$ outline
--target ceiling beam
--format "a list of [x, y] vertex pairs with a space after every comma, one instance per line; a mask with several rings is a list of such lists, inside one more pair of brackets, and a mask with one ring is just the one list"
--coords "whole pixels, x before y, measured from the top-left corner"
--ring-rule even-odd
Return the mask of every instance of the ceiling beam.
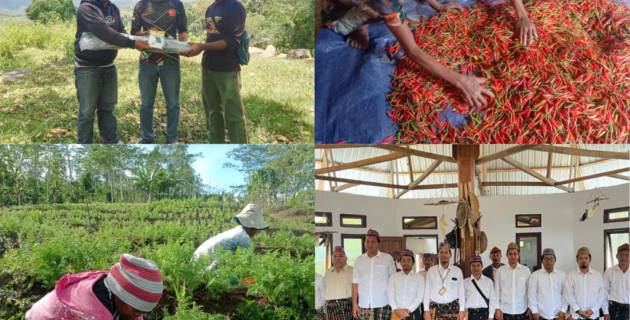
[[387, 150], [398, 153], [402, 153], [435, 160], [441, 160], [447, 162], [456, 163], [455, 159], [450, 156], [441, 155], [414, 149], [406, 148], [401, 146], [391, 145], [370, 145], [370, 147]]
[[568, 192], [573, 192], [570, 188], [565, 187], [556, 185], [556, 181], [550, 178], [548, 178], [542, 175], [521, 163], [514, 159], [506, 155], [502, 160], [513, 166], [530, 175], [537, 179], [542, 181], [551, 186], [555, 186], [558, 188]]
[[[358, 184], [348, 183], [340, 186], [335, 187], [333, 190], [334, 192], [338, 192], [346, 189], [354, 187], [360, 185]], [[323, 181], [322, 179], [321, 181]]]
[[519, 181], [503, 181], [499, 182], [482, 182], [483, 187], [491, 187], [510, 186], [539, 186], [556, 187], [547, 184], [543, 182], [520, 181]]
[[512, 147], [508, 149], [479, 158], [476, 162], [476, 165], [478, 165], [486, 163], [495, 160], [500, 159], [507, 156], [527, 150], [531, 149], [534, 145], [521, 145], [513, 147]]
[[547, 178], [551, 178], [552, 168], [553, 157], [553, 153], [551, 152], [548, 153], [548, 158], [547, 167], [546, 176]]
[[[352, 179], [340, 178], [329, 177], [321, 175], [316, 175], [314, 179], [319, 180], [330, 181], [330, 180], [339, 182], [373, 186], [378, 187], [389, 188], [393, 188], [404, 189], [408, 187], [407, 185], [398, 185], [368, 181], [356, 180]], [[442, 188], [457, 188], [457, 183], [452, 183], [450, 184], [446, 184], [424, 185], [419, 185], [413, 188], [413, 190], [441, 189]]]
[[620, 174], [608, 174], [607, 176], [614, 178], [623, 180], [630, 181], [630, 177], [629, 176], [625, 176]]
[[592, 179], [613, 174], [616, 174], [630, 171], [630, 168], [620, 168], [622, 169], [618, 169], [609, 171], [581, 177], [576, 178], [562, 181], [556, 182], [555, 183], [556, 186], [570, 183], [575, 182]]
[[442, 162], [441, 160], [435, 160], [423, 174], [418, 178], [410, 183], [407, 188], [396, 194], [395, 198], [398, 199], [409, 191], [412, 190], [428, 177]]
[[398, 153], [389, 154], [361, 160], [329, 167], [325, 168], [316, 169], [314, 174], [321, 174], [333, 172], [365, 166], [389, 161], [401, 158], [406, 156], [406, 154]]
[[626, 160], [630, 160], [630, 153], [626, 152], [617, 152], [605, 151], [582, 149], [576, 149], [568, 147], [563, 147], [547, 145], [531, 145], [531, 149], [533, 150], [551, 152], [561, 154], [582, 156], [587, 157], [602, 158], [611, 159]]
[[[605, 163], [619, 161], [615, 159], [603, 159], [587, 163], [581, 164], [582, 168], [588, 167]], [[506, 169], [487, 169], [487, 173], [493, 173], [516, 172], [521, 172], [521, 170], [514, 168], [510, 168]], [[389, 174], [389, 172], [387, 171], [378, 170], [366, 168], [353, 168], [353, 170], [378, 174]], [[437, 171], [432, 173], [435, 175], [456, 175], [458, 171]], [[561, 170], [567, 170], [570, 168], [567, 166], [563, 166], [559, 167], [552, 167], [551, 169], [552, 171]], [[548, 168], [544, 167], [542, 168], [531, 168], [532, 170], [539, 171], [544, 171]], [[323, 160], [315, 160], [315, 163], [323, 166]], [[414, 171], [413, 173], [419, 175], [423, 173]], [[343, 163], [338, 162], [333, 165], [339, 165]]]

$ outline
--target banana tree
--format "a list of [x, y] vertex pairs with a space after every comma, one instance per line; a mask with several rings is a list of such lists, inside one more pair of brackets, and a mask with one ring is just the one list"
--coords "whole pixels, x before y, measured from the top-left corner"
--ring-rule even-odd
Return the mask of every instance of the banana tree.
[[153, 168], [153, 169], [142, 167], [138, 170], [134, 170], [135, 177], [133, 177], [134, 182], [135, 180], [136, 185], [143, 189], [146, 193], [147, 204], [151, 202], [151, 188], [154, 181], [154, 175], [158, 172], [160, 168]]

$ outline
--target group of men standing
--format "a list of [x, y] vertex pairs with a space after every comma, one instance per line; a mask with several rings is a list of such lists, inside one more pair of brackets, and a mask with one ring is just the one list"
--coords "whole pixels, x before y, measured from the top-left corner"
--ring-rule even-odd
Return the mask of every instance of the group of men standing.
[[[179, 54], [149, 53], [153, 48], [143, 41], [130, 39], [122, 34], [127, 33], [117, 6], [108, 0], [81, 0], [77, 13], [77, 29], [74, 47], [75, 72], [75, 83], [79, 105], [77, 131], [79, 144], [91, 144], [93, 140], [93, 127], [96, 114], [100, 136], [105, 144], [122, 144], [119, 139], [117, 121], [114, 112], [118, 99], [118, 76], [115, 62], [118, 50], [81, 50], [79, 43], [83, 33], [90, 32], [100, 39], [115, 46], [140, 50], [138, 73], [138, 87], [140, 92], [139, 117], [142, 135], [137, 144], [152, 144], [156, 140], [153, 125], [153, 117], [158, 83], [160, 81], [166, 104], [166, 139], [169, 144], [178, 144], [178, 127], [180, 112], [180, 89], [181, 81], [180, 56], [193, 57], [203, 52], [201, 82], [203, 102], [210, 144], [224, 144], [226, 128], [231, 143], [248, 144], [245, 114], [240, 96], [240, 67], [237, 49], [245, 35], [246, 10], [239, 0], [216, 0], [206, 11], [205, 19], [207, 34], [205, 43], [190, 43], [190, 50]], [[181, 0], [140, 0], [135, 6], [132, 19], [131, 34], [135, 36], [146, 36], [153, 32], [162, 32], [166, 38], [184, 42], [188, 40], [186, 14]]]
[[404, 250], [400, 257], [401, 271], [396, 272], [396, 263], [392, 256], [379, 250], [380, 237], [377, 231], [371, 229], [366, 233], [365, 246], [367, 252], [356, 258], [353, 267], [349, 266], [343, 247], [335, 246], [332, 258], [333, 265], [323, 276], [316, 274], [316, 318], [331, 320], [390, 320], [394, 313], [398, 319], [419, 320], [484, 320], [488, 319], [505, 320], [561, 320], [570, 319], [577, 320], [596, 319], [602, 316], [607, 320], [628, 320], [630, 299], [629, 244], [623, 244], [617, 248], [618, 264], [607, 269], [603, 277], [599, 272], [590, 268], [591, 254], [587, 247], [579, 248], [576, 255], [577, 269], [566, 274], [555, 268], [556, 258], [555, 251], [550, 248], [545, 249], [540, 257], [544, 267], [531, 274], [528, 267], [519, 264], [520, 247], [512, 241], [507, 247], [508, 264], [501, 264], [501, 250], [495, 246], [490, 253], [493, 264], [483, 269], [482, 257], [474, 256], [469, 259], [472, 275], [465, 280], [461, 269], [450, 262], [452, 253], [449, 244], [440, 243], [438, 247], [438, 265], [432, 266], [431, 254], [423, 254], [423, 269], [416, 273], [414, 269], [415, 255], [411, 250]]

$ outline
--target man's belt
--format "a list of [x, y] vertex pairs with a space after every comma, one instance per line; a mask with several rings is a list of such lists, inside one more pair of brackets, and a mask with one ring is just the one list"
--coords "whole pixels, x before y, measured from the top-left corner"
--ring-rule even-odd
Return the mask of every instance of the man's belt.
[[630, 309], [630, 304], [625, 304], [619, 303], [615, 301], [611, 300], [609, 300], [609, 305], [615, 306], [626, 310]]
[[478, 313], [487, 312], [490, 310], [487, 308], [469, 308], [467, 309], [469, 313], [474, 313], [474, 314]]

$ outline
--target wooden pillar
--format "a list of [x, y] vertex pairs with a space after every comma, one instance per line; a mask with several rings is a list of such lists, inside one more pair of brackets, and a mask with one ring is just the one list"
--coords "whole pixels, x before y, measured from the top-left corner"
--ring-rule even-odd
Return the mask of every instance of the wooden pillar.
[[[458, 168], [458, 182], [460, 186], [466, 185], [470, 184], [471, 188], [470, 189], [473, 193], [475, 189], [475, 163], [479, 156], [480, 152], [479, 145], [452, 145], [453, 157], [457, 162]], [[461, 257], [465, 258], [463, 262], [457, 261], [453, 262], [458, 263], [463, 273], [465, 279], [471, 275], [469, 259], [474, 255], [475, 241], [474, 233], [470, 234], [468, 227], [465, 227], [460, 230], [464, 235], [464, 246], [461, 250]], [[460, 187], [460, 199], [464, 198], [463, 187]]]

